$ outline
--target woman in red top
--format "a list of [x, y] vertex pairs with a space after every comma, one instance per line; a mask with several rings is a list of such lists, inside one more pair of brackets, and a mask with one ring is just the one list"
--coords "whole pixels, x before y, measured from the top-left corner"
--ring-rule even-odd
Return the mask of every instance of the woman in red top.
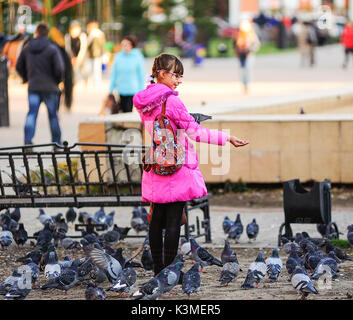
[[351, 22], [349, 20], [345, 26], [343, 30], [341, 38], [341, 42], [343, 45], [345, 49], [345, 57], [344, 59], [343, 68], [346, 68], [348, 64], [349, 53], [353, 53], [353, 26]]

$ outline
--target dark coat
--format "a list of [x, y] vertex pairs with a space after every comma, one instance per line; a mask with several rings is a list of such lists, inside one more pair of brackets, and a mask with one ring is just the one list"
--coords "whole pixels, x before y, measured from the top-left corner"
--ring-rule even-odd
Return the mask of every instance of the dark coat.
[[64, 62], [61, 54], [58, 48], [46, 37], [38, 37], [29, 41], [22, 51], [18, 59], [16, 66], [17, 71], [22, 78], [24, 82], [28, 82], [28, 91], [33, 92], [60, 92], [58, 85], [63, 79], [65, 70]]

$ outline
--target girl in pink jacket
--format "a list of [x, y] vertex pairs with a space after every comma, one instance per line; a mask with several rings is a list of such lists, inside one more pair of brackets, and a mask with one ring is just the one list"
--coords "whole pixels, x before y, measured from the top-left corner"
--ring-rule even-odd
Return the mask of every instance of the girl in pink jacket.
[[[157, 115], [161, 114], [164, 101], [166, 101], [166, 115], [170, 120], [175, 133], [179, 128], [180, 135], [177, 140], [185, 146], [185, 161], [183, 166], [173, 174], [168, 176], [161, 176], [156, 174], [151, 170], [142, 174], [142, 201], [151, 202], [153, 214], [150, 221], [149, 232], [149, 238], [154, 267], [155, 275], [166, 266], [172, 263], [177, 253], [178, 248], [182, 215], [186, 201], [199, 198], [207, 195], [206, 185], [198, 166], [198, 156], [188, 138], [198, 142], [204, 142], [209, 144], [224, 145], [228, 141], [236, 147], [245, 146], [249, 142], [216, 130], [210, 130], [199, 125], [189, 113], [175, 90], [182, 80], [183, 72], [183, 66], [181, 62], [175, 55], [161, 54], [155, 58], [152, 70], [152, 76], [157, 82], [152, 81], [146, 89], [135, 94], [133, 102], [147, 131], [152, 137], [153, 123]], [[166, 229], [164, 240], [163, 242], [162, 229]]]

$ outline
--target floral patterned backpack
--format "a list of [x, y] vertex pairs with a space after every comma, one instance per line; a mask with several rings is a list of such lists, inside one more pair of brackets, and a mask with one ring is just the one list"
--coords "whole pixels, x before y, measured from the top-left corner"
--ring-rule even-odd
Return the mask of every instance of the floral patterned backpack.
[[162, 109], [162, 113], [156, 117], [153, 123], [152, 145], [146, 152], [142, 160], [143, 162], [143, 169], [147, 172], [152, 169], [155, 174], [163, 176], [172, 175], [182, 167], [185, 161], [185, 149], [183, 145], [178, 142], [172, 126], [169, 119], [165, 114], [166, 108], [166, 101], [164, 101]]

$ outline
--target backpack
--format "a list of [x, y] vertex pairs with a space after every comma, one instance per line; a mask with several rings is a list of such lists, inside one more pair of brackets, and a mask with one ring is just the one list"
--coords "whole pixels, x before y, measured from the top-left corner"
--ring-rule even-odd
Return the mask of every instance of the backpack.
[[142, 160], [143, 162], [143, 170], [147, 172], [152, 169], [155, 174], [163, 176], [172, 175], [182, 167], [185, 161], [185, 149], [183, 145], [177, 142], [177, 138], [171, 125], [171, 122], [165, 114], [166, 106], [166, 101], [164, 101], [162, 109], [162, 113], [156, 117], [153, 123], [152, 145], [146, 152]]

